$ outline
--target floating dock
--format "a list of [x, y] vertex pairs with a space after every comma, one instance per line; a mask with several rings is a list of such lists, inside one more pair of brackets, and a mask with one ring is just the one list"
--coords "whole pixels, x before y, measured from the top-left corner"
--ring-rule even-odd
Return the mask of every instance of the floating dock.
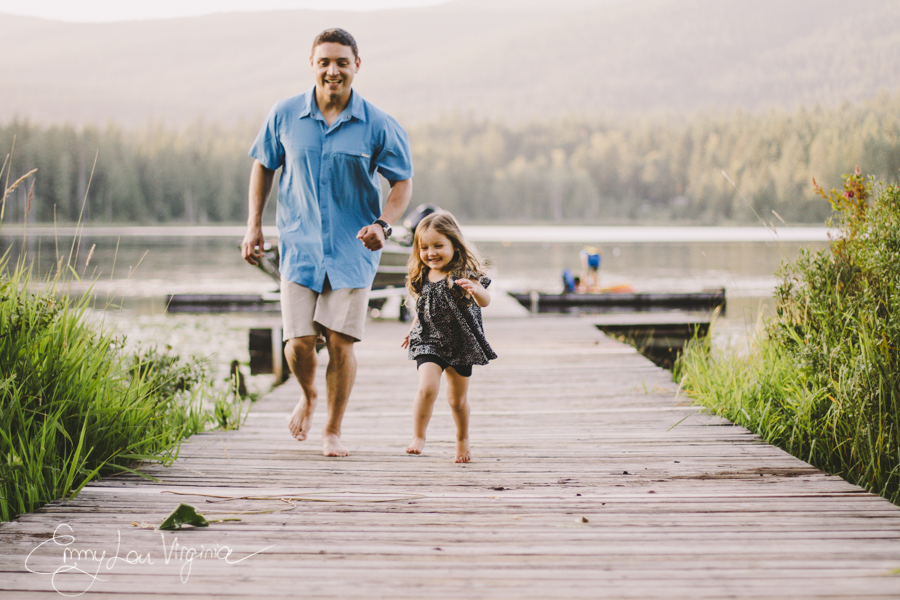
[[615, 338], [628, 342], [657, 365], [670, 370], [687, 342], [695, 338], [704, 338], [708, 336], [712, 319], [710, 314], [673, 312], [608, 313], [592, 317], [591, 321], [598, 329]]
[[534, 313], [577, 313], [668, 311], [676, 310], [691, 311], [711, 311], [717, 308], [724, 312], [726, 306], [725, 291], [724, 287], [693, 292], [643, 292], [621, 293], [549, 293], [536, 291], [524, 292], [509, 292], [520, 304]]

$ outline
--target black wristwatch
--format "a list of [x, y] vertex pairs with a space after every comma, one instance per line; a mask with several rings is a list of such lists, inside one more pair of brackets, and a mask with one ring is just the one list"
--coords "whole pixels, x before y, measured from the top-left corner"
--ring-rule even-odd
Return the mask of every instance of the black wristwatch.
[[392, 233], [392, 229], [390, 225], [384, 221], [380, 219], [376, 219], [373, 223], [381, 226], [384, 232], [385, 239], [390, 238]]

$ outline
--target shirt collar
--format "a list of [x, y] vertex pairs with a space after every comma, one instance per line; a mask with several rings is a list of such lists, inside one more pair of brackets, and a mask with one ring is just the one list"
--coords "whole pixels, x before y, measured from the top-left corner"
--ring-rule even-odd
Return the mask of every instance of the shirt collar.
[[350, 116], [362, 122], [366, 122], [366, 118], [363, 99], [361, 97], [355, 90], [353, 90], [351, 96], [349, 104], [346, 110]]
[[[363, 99], [354, 89], [351, 94], [350, 102], [343, 112], [360, 121], [365, 122], [366, 117]], [[320, 112], [315, 100], [315, 85], [308, 91], [305, 104], [299, 113], [298, 118], [313, 117], [320, 116]]]

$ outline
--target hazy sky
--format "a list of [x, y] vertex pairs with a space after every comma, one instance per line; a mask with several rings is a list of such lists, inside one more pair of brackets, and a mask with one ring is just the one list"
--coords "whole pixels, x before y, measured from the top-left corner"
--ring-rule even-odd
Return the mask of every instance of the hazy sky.
[[172, 18], [224, 12], [247, 11], [259, 11], [283, 9], [348, 10], [373, 10], [402, 7], [435, 5], [449, 0], [0, 0], [0, 13], [23, 15], [56, 20], [79, 22], [94, 22]]

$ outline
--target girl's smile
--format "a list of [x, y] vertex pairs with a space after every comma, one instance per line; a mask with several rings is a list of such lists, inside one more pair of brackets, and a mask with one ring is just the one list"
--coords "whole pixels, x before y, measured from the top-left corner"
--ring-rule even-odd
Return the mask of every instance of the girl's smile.
[[452, 260], [456, 251], [448, 237], [439, 233], [433, 229], [428, 229], [420, 234], [419, 255], [420, 260], [432, 270], [441, 273], [446, 274], [446, 268]]

